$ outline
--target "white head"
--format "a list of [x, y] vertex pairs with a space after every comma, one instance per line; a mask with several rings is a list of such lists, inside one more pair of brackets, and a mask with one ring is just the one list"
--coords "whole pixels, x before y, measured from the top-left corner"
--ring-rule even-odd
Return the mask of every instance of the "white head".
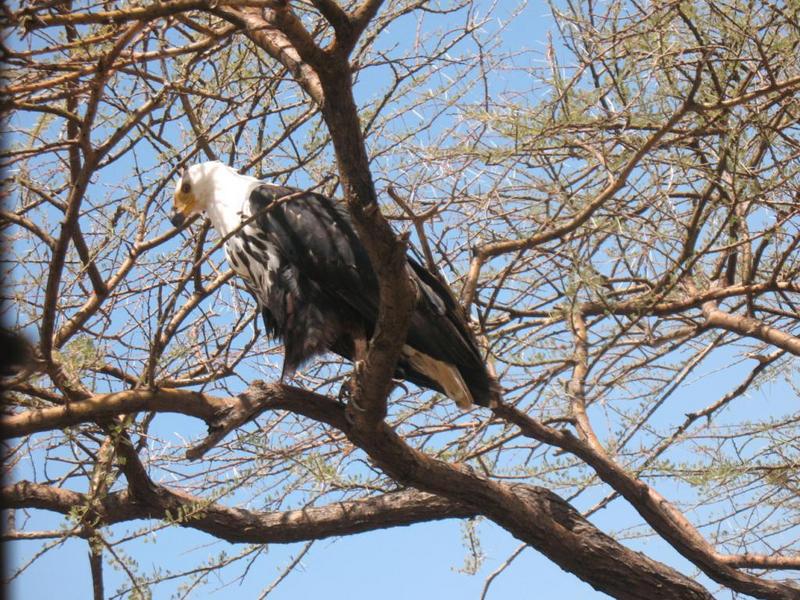
[[257, 180], [251, 177], [241, 175], [234, 169], [218, 161], [210, 161], [190, 166], [183, 171], [174, 194], [174, 212], [170, 218], [173, 225], [179, 227], [187, 218], [202, 212], [206, 212], [217, 230], [224, 234], [240, 220], [240, 212]]

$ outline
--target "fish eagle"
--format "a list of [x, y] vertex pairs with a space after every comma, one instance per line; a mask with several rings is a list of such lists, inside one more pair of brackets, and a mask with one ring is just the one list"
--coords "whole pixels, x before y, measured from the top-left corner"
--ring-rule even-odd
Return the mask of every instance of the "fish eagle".
[[[378, 318], [379, 299], [378, 282], [365, 249], [345, 208], [323, 195], [270, 184], [239, 173], [219, 161], [191, 165], [182, 173], [174, 195], [173, 225], [179, 227], [190, 216], [204, 211], [224, 242], [225, 257], [257, 300], [268, 333], [284, 343], [283, 379], [313, 357], [329, 350], [351, 361], [363, 359]], [[489, 372], [463, 315], [447, 286], [411, 256], [407, 257], [409, 275], [420, 290], [394, 376], [447, 395], [465, 410], [475, 404], [489, 406], [498, 396], [499, 385]]]

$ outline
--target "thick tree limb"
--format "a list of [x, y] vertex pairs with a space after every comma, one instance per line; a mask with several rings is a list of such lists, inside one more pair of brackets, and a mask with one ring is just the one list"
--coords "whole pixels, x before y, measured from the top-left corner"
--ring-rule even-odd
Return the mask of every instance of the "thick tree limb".
[[753, 318], [741, 315], [735, 315], [724, 311], [718, 308], [715, 302], [705, 302], [702, 307], [706, 322], [709, 326], [724, 329], [746, 337], [754, 338], [800, 357], [800, 338], [770, 326]]
[[348, 207], [378, 278], [380, 299], [378, 320], [371, 340], [363, 369], [358, 370], [354, 398], [363, 411], [353, 411], [353, 419], [374, 423], [386, 416], [386, 399], [391, 389], [391, 380], [406, 334], [416, 299], [416, 292], [407, 273], [405, 239], [398, 239], [380, 210], [366, 152], [357, 108], [353, 96], [350, 70], [346, 60], [341, 60], [336, 69], [329, 69], [321, 79], [325, 94], [325, 103], [320, 107], [330, 132], [336, 154], [340, 180]]
[[[228, 432], [267, 410], [288, 410], [327, 424], [342, 431], [396, 479], [461, 504], [472, 506], [470, 514], [484, 514], [567, 569], [595, 585], [596, 569], [582, 575], [576, 563], [597, 561], [594, 551], [614, 554], [623, 562], [633, 559], [626, 552], [638, 557], [635, 568], [655, 573], [657, 563], [648, 563], [590, 525], [565, 502], [547, 490], [522, 486], [509, 487], [479, 477], [465, 468], [435, 460], [407, 446], [388, 425], [360, 429], [347, 418], [345, 408], [337, 402], [314, 393], [281, 384], [268, 385], [255, 381], [247, 391], [234, 398], [218, 398], [181, 390], [134, 391], [95, 397], [88, 400], [3, 418], [0, 423], [3, 438], [39, 431], [111, 415], [148, 410], [176, 412], [204, 419], [209, 425], [209, 435], [206, 440], [188, 452], [189, 458], [198, 458]], [[688, 558], [700, 566], [713, 578], [758, 597], [771, 598], [793, 598], [796, 590], [779, 583], [766, 581], [735, 571], [733, 567], [759, 567], [790, 568], [797, 563], [796, 557], [728, 556], [717, 554], [685, 519], [652, 489], [631, 477], [584, 442], [566, 432], [546, 427], [507, 406], [501, 406], [494, 410], [501, 417], [520, 426], [526, 434], [571, 452], [591, 465], [606, 482], [630, 501], [647, 522]], [[176, 511], [176, 507], [203, 501], [154, 485], [144, 474], [134, 475], [138, 489], [146, 491], [135, 495], [144, 508]], [[564, 540], [565, 545], [575, 544], [583, 548], [580, 560], [550, 538], [563, 536], [567, 521], [571, 530], [580, 524], [578, 538]], [[620, 563], [605, 566], [624, 578], [633, 576], [622, 572]], [[32, 496], [48, 498], [59, 490]], [[672, 580], [675, 576], [661, 573], [660, 577]], [[552, 521], [554, 511], [562, 521]]]
[[66, 427], [103, 418], [111, 418], [121, 414], [150, 410], [181, 413], [208, 421], [213, 419], [216, 412], [225, 411], [228, 407], [224, 400], [185, 390], [164, 389], [155, 391], [143, 390], [133, 390], [104, 395], [98, 395], [82, 401], [30, 411], [12, 416], [4, 416], [0, 418], [0, 435], [5, 439]]
[[[594, 527], [558, 496], [541, 488], [511, 487], [481, 478], [463, 467], [450, 465], [431, 458], [409, 447], [386, 424], [358, 429], [347, 420], [344, 406], [328, 398], [284, 385], [267, 385], [257, 382], [235, 399], [213, 399], [189, 392], [159, 391], [111, 395], [108, 408], [99, 397], [82, 403], [70, 413], [57, 406], [62, 416], [79, 414], [84, 418], [95, 417], [103, 411], [116, 414], [122, 411], [159, 407], [205, 418], [212, 428], [224, 425], [225, 415], [236, 413], [254, 415], [269, 408], [290, 410], [341, 430], [394, 478], [447, 499], [449, 503], [470, 507], [467, 512], [484, 514], [562, 566], [596, 587], [620, 598], [644, 598], [642, 589], [669, 589], [674, 597], [711, 598], [702, 587], [667, 567], [629, 550]], [[170, 514], [183, 514], [199, 500], [146, 482], [137, 482], [136, 502], [124, 501], [127, 495], [115, 494], [102, 500], [104, 524], [148, 516], [162, 518]], [[83, 501], [83, 497], [73, 492], [23, 482], [4, 493], [8, 506], [24, 506], [57, 510]], [[209, 514], [209, 506], [200, 506], [207, 515], [198, 521], [193, 518], [192, 526], [213, 533], [217, 530], [213, 524], [225, 523], [223, 539], [253, 542], [255, 533], [244, 534], [232, 526], [231, 515], [243, 515], [249, 529], [265, 523], [241, 511], [215, 507]], [[31, 414], [3, 419], [3, 435], [53, 423], [57, 412], [35, 411]], [[640, 590], [621, 583], [632, 578], [642, 578]]]
[[348, 15], [339, 5], [335, 0], [311, 0], [314, 6], [331, 26], [333, 27], [337, 40], [347, 38], [352, 35], [352, 27]]
[[[404, 242], [397, 240], [379, 210], [352, 88], [349, 54], [381, 5], [381, 0], [365, 0], [348, 16], [334, 0], [311, 0], [335, 29], [335, 42], [323, 50], [286, 0], [170, 1], [120, 11], [60, 12], [25, 8], [15, 14], [21, 26], [28, 29], [58, 25], [74, 30], [77, 24], [129, 22], [128, 32], [97, 64], [49, 81], [64, 82], [67, 108], [60, 117], [67, 119], [72, 184], [59, 236], [48, 240], [53, 253], [44, 301], [42, 354], [52, 364], [51, 376], [72, 404], [22, 413], [1, 419], [2, 435], [12, 437], [95, 420], [108, 433], [106, 445], [123, 458], [120, 464], [129, 486], [127, 491], [108, 495], [105, 485], [93, 486], [87, 495], [22, 482], [25, 503], [63, 512], [80, 500], [96, 519], [162, 518], [237, 541], [254, 541], [247, 535], [272, 535], [268, 541], [298, 541], [309, 536], [354, 534], [353, 521], [373, 528], [390, 514], [400, 520], [418, 518], [396, 509], [394, 501], [437, 518], [483, 514], [591, 585], [619, 598], [711, 598], [700, 585], [661, 564], [629, 550], [595, 528], [562, 499], [542, 488], [509, 485], [479, 476], [462, 465], [435, 460], [412, 447], [383, 421], [390, 382], [415, 295], [406, 275]], [[103, 396], [72, 392], [53, 352], [83, 326], [113, 287], [102, 281], [78, 229], [78, 211], [88, 184], [84, 173], [97, 169], [100, 155], [127, 136], [156, 105], [147, 105], [103, 145], [92, 146], [90, 136], [105, 85], [104, 77], [130, 58], [124, 47], [149, 20], [197, 9], [223, 16], [288, 69], [319, 107], [331, 132], [345, 197], [380, 281], [380, 319], [366, 358], [356, 364], [355, 408], [347, 409], [327, 398], [285, 386], [255, 385], [237, 398], [217, 398], [176, 390], [138, 390]], [[362, 504], [337, 503], [331, 514], [298, 511], [256, 514], [222, 506], [153, 483], [124, 429], [131, 420], [116, 417], [144, 410], [179, 412], [204, 419], [210, 431], [206, 439], [186, 454], [196, 459], [234, 429], [266, 410], [288, 410], [340, 429], [393, 479], [427, 492], [408, 492], [416, 500], [407, 502], [398, 494], [365, 500]], [[586, 303], [572, 314], [577, 345], [569, 389], [578, 436], [545, 426], [510, 406], [498, 406], [494, 414], [518, 426], [526, 435], [575, 454], [627, 500], [662, 537], [716, 580], [734, 590], [765, 598], [798, 598], [797, 588], [738, 572], [735, 568], [790, 568], [798, 564], [796, 557], [730, 556], [717, 554], [679, 510], [613, 460], [593, 433], [585, 409], [592, 355], [585, 316], [610, 314], [665, 315], [702, 307], [707, 324], [770, 343], [798, 356], [798, 338], [756, 320], [723, 312], [713, 302], [724, 297], [799, 289], [791, 280], [796, 267], [757, 284], [758, 257], [737, 286], [735, 268], [730, 269], [727, 288], [674, 299], [678, 285], [651, 285], [630, 268], [632, 288], [608, 298], [634, 298], [617, 304]], [[554, 212], [558, 220], [553, 225], [510, 235], [477, 248], [464, 291], [468, 305], [477, 294], [482, 266], [493, 257], [512, 251], [522, 254], [540, 244], [577, 237], [589, 220], [615, 205], [648, 154], [658, 149], [667, 135], [693, 137], [692, 126], [678, 133], [673, 125], [691, 113], [724, 111], [762, 97], [785, 96], [798, 87], [799, 78], [779, 80], [768, 68], [770, 85], [748, 93], [745, 85], [729, 99], [709, 65], [720, 100], [702, 104], [694, 100], [707, 61], [697, 59], [697, 72], [684, 105], [652, 127], [653, 134], [614, 173], [603, 152], [589, 143], [577, 142], [596, 158], [610, 179], [578, 207], [566, 204]], [[76, 313], [57, 313], [66, 252], [72, 242], [87, 269], [96, 294]], [[707, 214], [705, 207], [722, 180], [735, 203], [733, 181], [724, 171], [715, 176], [701, 202], [695, 202], [688, 234], [676, 264], [696, 265], [696, 241]], [[199, 291], [173, 316], [151, 350], [149, 375], [182, 321], [203, 297]], [[25, 79], [19, 89], [29, 91], [49, 87], [40, 80]], [[83, 93], [89, 98], [84, 119], [79, 119], [76, 100]], [[112, 451], [96, 471], [97, 479], [107, 474]], [[76, 85], [85, 74], [96, 74], [95, 81]], [[18, 491], [13, 485], [3, 493], [13, 499]], [[715, 248], [726, 258], [731, 248]], [[57, 332], [55, 324], [72, 315]], [[311, 513], [314, 528], [304, 528]], [[735, 214], [745, 221], [748, 211]], [[784, 248], [785, 257], [797, 246]]]
[[[378, 207], [377, 196], [369, 167], [358, 110], [352, 94], [352, 78], [347, 56], [340, 53], [327, 53], [318, 48], [306, 30], [288, 7], [262, 11], [247, 9], [224, 8], [217, 11], [225, 18], [243, 27], [249, 38], [292, 73], [296, 80], [319, 106], [329, 130], [335, 151], [344, 197], [378, 278], [380, 299], [378, 320], [363, 364], [357, 363], [355, 388], [353, 392], [354, 405], [361, 408], [352, 411], [351, 419], [374, 423], [383, 419], [386, 413], [386, 399], [391, 387], [391, 381], [413, 309], [416, 295], [406, 271], [405, 256], [406, 245], [404, 240], [398, 240]], [[360, 6], [354, 19], [357, 31], [362, 30], [381, 5], [378, 0], [369, 0]]]
[[86, 12], [65, 12], [58, 14], [43, 14], [35, 9], [24, 9], [11, 15], [12, 22], [20, 24], [28, 30], [33, 30], [48, 27], [69, 25], [110, 24], [118, 25], [132, 21], [149, 21], [183, 12], [195, 10], [208, 10], [218, 6], [261, 7], [268, 8], [281, 5], [280, 0], [170, 0], [166, 2], [155, 3], [145, 6], [136, 6], [118, 10]]
[[476, 516], [474, 509], [428, 494], [413, 490], [390, 493], [368, 499], [337, 502], [324, 506], [279, 512], [265, 512], [231, 508], [161, 486], [156, 487], [150, 500], [131, 495], [128, 491], [116, 492], [92, 501], [87, 495], [60, 488], [23, 481], [3, 488], [0, 497], [5, 508], [38, 508], [68, 515], [77, 507], [86, 507], [90, 510], [84, 517], [84, 521], [103, 526], [138, 519], [160, 519], [174, 522], [184, 527], [196, 529], [232, 543], [287, 543], [353, 534], [428, 521]]
[[698, 290], [674, 299], [656, 299], [648, 292], [640, 297], [621, 302], [590, 302], [582, 303], [580, 307], [581, 312], [587, 315], [598, 315], [607, 314], [630, 315], [641, 314], [645, 311], [656, 316], [664, 316], [678, 313], [695, 308], [699, 308], [706, 302], [744, 296], [756, 296], [772, 292], [781, 292], [800, 293], [800, 285], [790, 281], [769, 281], [756, 284], [737, 284], [721, 287], [714, 287], [703, 290]]
[[655, 490], [629, 474], [619, 465], [587, 441], [578, 438], [568, 432], [547, 427], [536, 420], [508, 405], [499, 405], [494, 412], [500, 417], [519, 426], [525, 435], [571, 452], [592, 467], [601, 479], [628, 500], [646, 522], [685, 557], [698, 566], [711, 578], [737, 591], [761, 598], [785, 599], [800, 598], [800, 589], [792, 585], [767, 580], [734, 570], [737, 562], [731, 558], [718, 554], [682, 514]]
[[214, 9], [215, 13], [241, 28], [247, 37], [285, 67], [307, 94], [320, 106], [324, 101], [324, 93], [321, 87], [318, 75], [303, 59], [286, 34], [278, 29], [275, 24], [264, 19], [260, 11], [251, 11], [237, 10], [230, 7], [221, 6]]
[[565, 501], [547, 489], [529, 486], [508, 486], [480, 477], [464, 466], [448, 464], [430, 457], [408, 446], [389, 426], [382, 422], [372, 427], [351, 426], [345, 416], [345, 409], [335, 401], [312, 393], [295, 394], [281, 398], [274, 387], [256, 383], [246, 393], [257, 401], [264, 401], [341, 429], [355, 445], [363, 449], [389, 475], [397, 481], [472, 507], [592, 586], [617, 598], [632, 599], [663, 597], [711, 599], [711, 595], [699, 584], [664, 565], [628, 549], [596, 528]]

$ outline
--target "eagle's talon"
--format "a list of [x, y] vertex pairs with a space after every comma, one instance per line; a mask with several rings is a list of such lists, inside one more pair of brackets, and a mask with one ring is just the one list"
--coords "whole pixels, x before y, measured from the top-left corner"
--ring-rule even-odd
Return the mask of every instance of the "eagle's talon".
[[355, 424], [354, 411], [360, 413], [364, 413], [366, 410], [357, 403], [353, 395], [351, 386], [354, 385], [354, 380], [348, 381], [346, 386], [344, 385], [341, 387], [347, 387], [347, 402], [345, 406], [345, 419], [349, 426], [353, 427]]
[[350, 382], [347, 380], [342, 383], [339, 389], [337, 396], [337, 400], [340, 405], [346, 407], [349, 401], [352, 397], [352, 392]]
[[366, 412], [366, 409], [362, 408], [356, 401], [354, 397], [351, 397], [348, 402], [348, 406], [352, 406], [353, 408], [359, 412]]
[[[365, 412], [365, 409], [360, 406], [354, 399], [354, 393], [355, 379], [352, 377], [345, 380], [340, 387], [337, 398], [340, 404], [345, 406], [345, 408], [352, 406], [354, 410], [361, 412]], [[349, 410], [345, 413], [350, 417]], [[351, 425], [353, 424], [351, 420], [347, 420]]]

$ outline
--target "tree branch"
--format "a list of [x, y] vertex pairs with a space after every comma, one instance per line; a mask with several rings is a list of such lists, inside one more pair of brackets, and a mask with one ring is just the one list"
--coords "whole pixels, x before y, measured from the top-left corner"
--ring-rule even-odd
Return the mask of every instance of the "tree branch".
[[495, 414], [519, 427], [526, 436], [555, 446], [572, 453], [592, 467], [600, 478], [623, 496], [632, 505], [648, 524], [686, 558], [701, 568], [709, 577], [737, 591], [761, 598], [788, 600], [800, 597], [800, 589], [791, 584], [770, 581], [736, 571], [731, 565], [733, 561], [718, 554], [680, 512], [656, 491], [640, 480], [633, 477], [603, 452], [599, 452], [588, 442], [580, 439], [565, 431], [551, 428], [508, 405], [500, 405], [494, 409]]
[[5, 508], [39, 508], [67, 515], [72, 513], [76, 507], [89, 507], [89, 512], [83, 517], [84, 521], [107, 525], [138, 519], [163, 519], [185, 527], [199, 530], [232, 543], [287, 543], [319, 539], [449, 518], [468, 518], [476, 515], [474, 509], [428, 494], [413, 490], [389, 493], [367, 499], [336, 502], [324, 506], [279, 512], [263, 512], [229, 507], [158, 485], [150, 498], [133, 497], [128, 491], [115, 492], [94, 501], [84, 494], [59, 488], [23, 481], [1, 488], [0, 497]]
[[185, 390], [168, 389], [152, 390], [132, 390], [103, 395], [97, 395], [85, 400], [68, 403], [63, 405], [34, 410], [11, 416], [0, 416], [0, 436], [5, 439], [66, 427], [99, 419], [148, 410], [179, 413], [210, 421], [220, 412], [224, 412], [228, 407], [224, 400]]
[[649, 136], [621, 167], [618, 173], [599, 194], [565, 223], [550, 227], [527, 238], [516, 240], [508, 240], [486, 244], [475, 249], [467, 281], [462, 292], [462, 301], [465, 306], [470, 306], [474, 299], [478, 279], [482, 265], [491, 257], [524, 249], [529, 249], [566, 235], [575, 230], [591, 218], [594, 213], [617, 193], [624, 186], [632, 172], [649, 151], [657, 145], [694, 106], [694, 95], [699, 84], [699, 72], [686, 99], [664, 123], [659, 129]]
[[132, 21], [150, 21], [163, 17], [194, 10], [207, 10], [220, 6], [255, 7], [271, 8], [283, 4], [278, 0], [171, 0], [143, 6], [136, 6], [118, 10], [89, 12], [65, 12], [58, 14], [42, 14], [35, 8], [21, 10], [11, 16], [12, 23], [19, 24], [29, 31], [47, 27], [67, 25], [84, 25], [93, 24], [116, 25]]
[[[295, 391], [282, 397], [280, 390], [287, 387], [269, 386], [256, 382], [246, 392], [257, 402], [265, 402], [341, 429], [355, 445], [361, 448], [389, 475], [397, 481], [474, 508], [564, 568], [599, 590], [621, 599], [638, 599], [657, 596], [692, 599], [697, 598], [710, 599], [711, 595], [697, 583], [669, 568], [623, 546], [597, 529], [565, 501], [547, 489], [530, 486], [508, 486], [480, 477], [463, 465], [451, 465], [432, 458], [408, 446], [389, 426], [382, 422], [369, 429], [352, 426], [345, 417], [345, 409], [335, 401], [312, 393]], [[790, 598], [785, 595], [774, 598]]]
[[800, 338], [779, 330], [753, 318], [741, 315], [736, 315], [720, 310], [714, 302], [706, 302], [702, 306], [707, 325], [733, 332], [746, 337], [754, 338], [800, 357]]

